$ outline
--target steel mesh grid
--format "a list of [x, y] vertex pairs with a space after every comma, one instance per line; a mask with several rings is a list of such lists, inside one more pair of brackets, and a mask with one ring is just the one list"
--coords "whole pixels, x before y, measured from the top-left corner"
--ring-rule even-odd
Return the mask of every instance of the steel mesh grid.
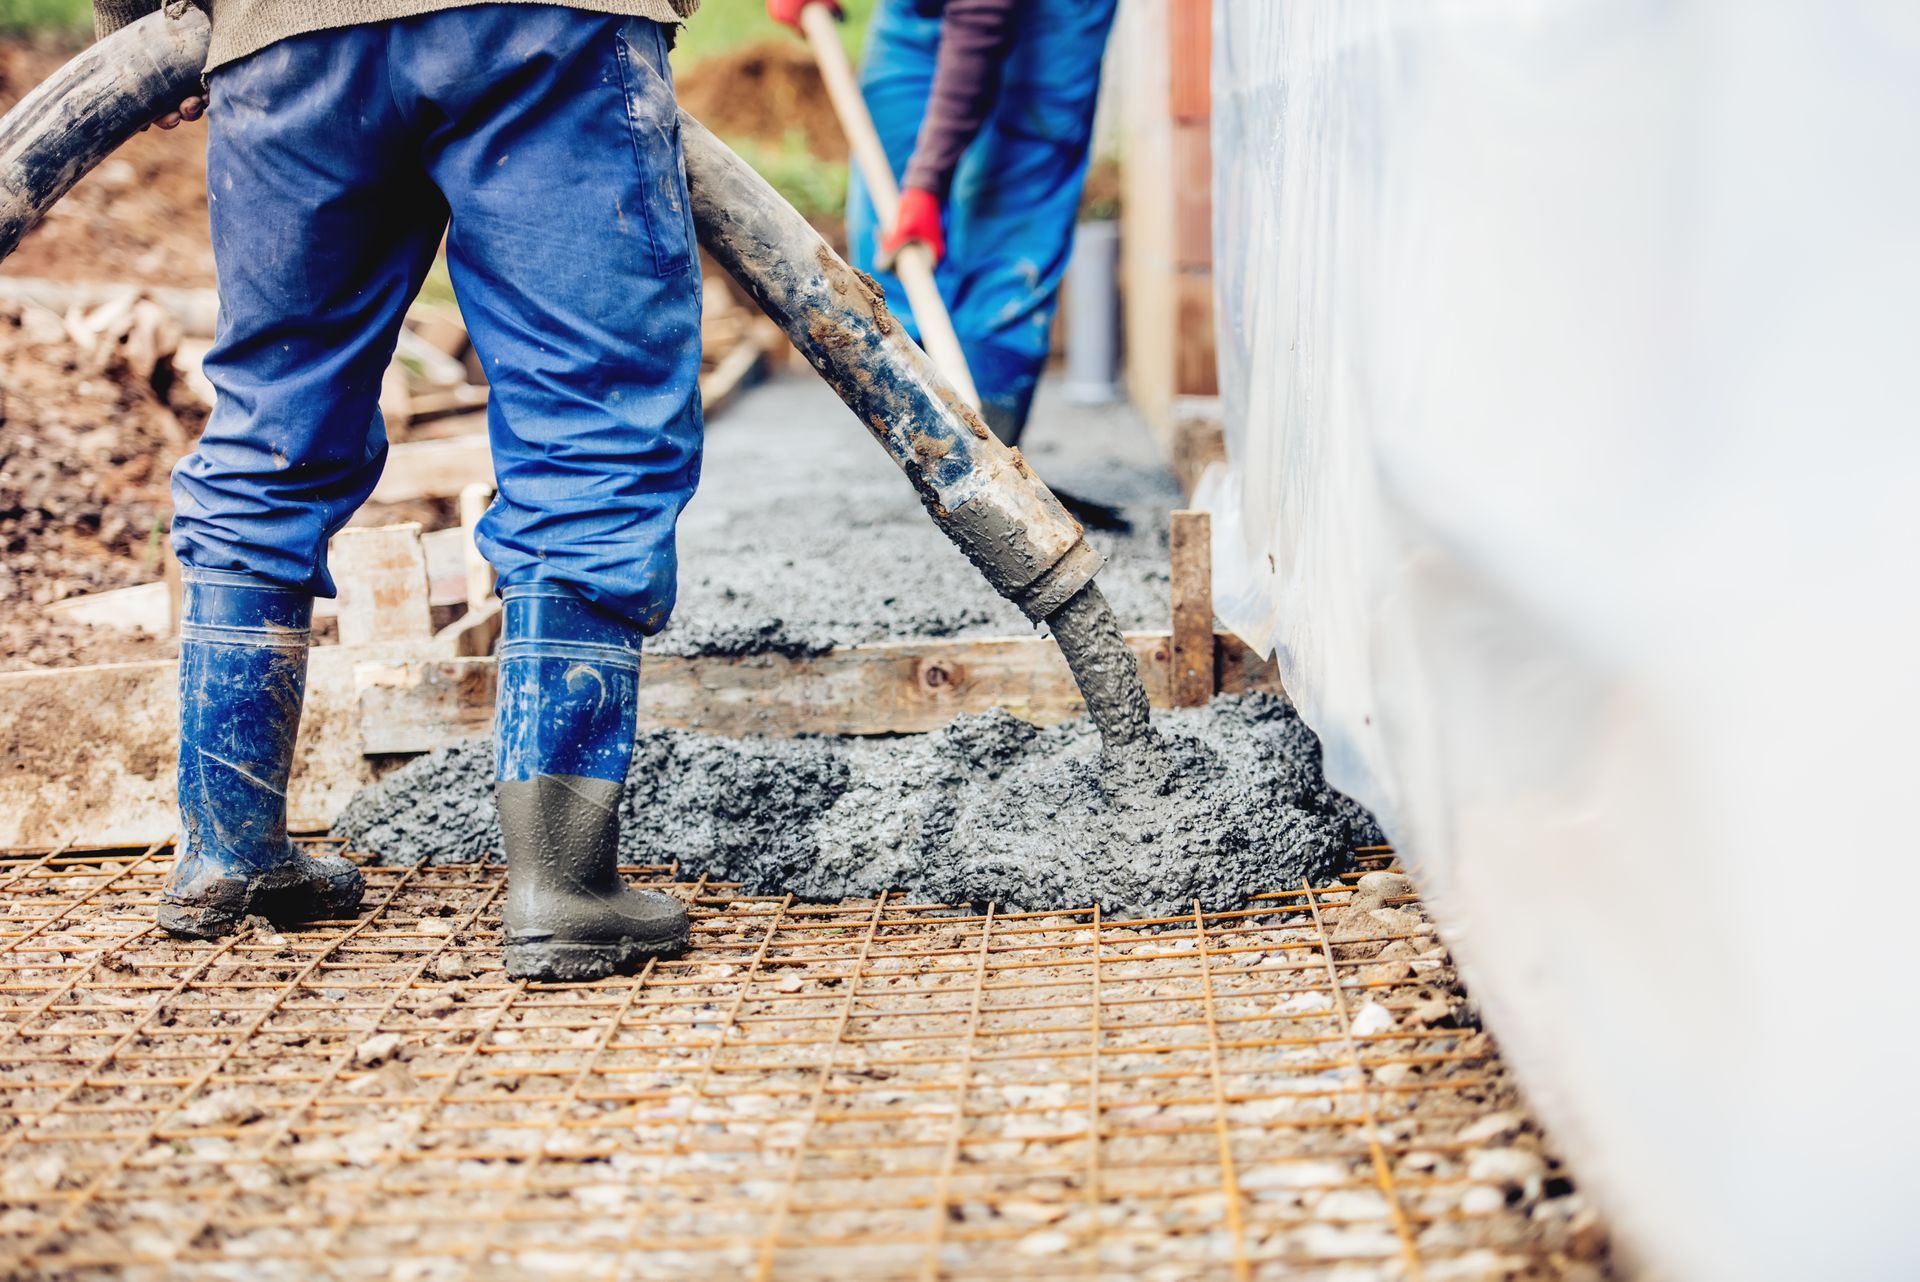
[[[1487, 1035], [1465, 1023], [1451, 963], [1410, 896], [1378, 909], [1352, 905], [1350, 884], [1261, 895], [1247, 909], [1146, 922], [1104, 921], [1098, 912], [987, 914], [895, 900], [812, 906], [674, 878], [671, 866], [626, 870], [691, 902], [696, 946], [687, 958], [587, 987], [508, 982], [497, 961], [498, 867], [370, 868], [360, 918], [282, 934], [263, 924], [215, 945], [169, 941], [150, 916], [170, 858], [165, 844], [127, 855], [60, 851], [0, 858], [0, 1093], [0, 1259], [9, 1275], [338, 1276], [824, 1277], [1606, 1277], [1604, 1234], [1547, 1153]], [[1390, 851], [1366, 851], [1358, 871], [1392, 866]]]

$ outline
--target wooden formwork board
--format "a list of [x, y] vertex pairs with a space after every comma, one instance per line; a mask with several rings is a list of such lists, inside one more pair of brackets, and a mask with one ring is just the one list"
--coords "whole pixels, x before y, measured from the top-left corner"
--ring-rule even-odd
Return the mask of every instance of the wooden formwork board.
[[[933, 730], [958, 715], [1002, 707], [1039, 724], [1057, 723], [1085, 711], [1069, 671], [1050, 638], [1020, 638], [901, 642], [849, 647], [814, 656], [647, 656], [641, 672], [643, 724], [729, 735], [882, 734]], [[140, 844], [163, 838], [176, 825], [174, 781], [178, 704], [173, 660], [0, 674], [0, 846]], [[491, 657], [462, 657], [473, 641], [451, 629], [430, 639], [359, 646], [322, 646], [312, 650], [307, 698], [289, 797], [290, 824], [298, 831], [326, 828], [349, 797], [400, 758], [486, 733], [493, 713], [495, 674]], [[1282, 692], [1275, 668], [1228, 634], [1216, 635], [1215, 689], [1222, 693]], [[1166, 631], [1129, 634], [1150, 698], [1159, 707], [1171, 703], [1172, 637]]]

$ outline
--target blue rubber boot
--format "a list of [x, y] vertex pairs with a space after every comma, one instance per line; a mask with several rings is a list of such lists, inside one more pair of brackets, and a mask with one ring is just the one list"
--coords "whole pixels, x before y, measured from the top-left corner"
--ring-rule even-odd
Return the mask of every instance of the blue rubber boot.
[[641, 632], [557, 585], [538, 583], [504, 588], [504, 628], [499, 657], [496, 796], [510, 878], [503, 916], [507, 975], [543, 981], [584, 981], [637, 970], [649, 957], [678, 957], [688, 945], [689, 924], [685, 908], [669, 895], [629, 888], [618, 874], [621, 797], [633, 753], [637, 711]]
[[353, 863], [339, 856], [309, 858], [292, 847], [286, 831], [286, 792], [303, 699], [311, 612], [311, 596], [238, 573], [189, 569], [184, 572], [179, 672], [181, 712], [178, 787], [182, 840], [159, 912], [159, 925], [175, 935], [209, 939], [230, 932], [250, 913], [283, 922], [350, 916], [357, 910], [364, 885]]

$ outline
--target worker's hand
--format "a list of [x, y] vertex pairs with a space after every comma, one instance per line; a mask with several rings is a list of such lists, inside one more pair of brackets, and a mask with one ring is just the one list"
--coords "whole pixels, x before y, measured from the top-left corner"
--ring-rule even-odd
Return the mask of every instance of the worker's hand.
[[809, 4], [815, 3], [824, 5], [837, 21], [845, 17], [836, 0], [767, 0], [767, 11], [769, 17], [792, 28], [797, 32], [801, 31], [800, 20], [802, 10]]
[[895, 223], [882, 242], [883, 253], [890, 259], [909, 243], [922, 243], [929, 249], [935, 265], [944, 257], [945, 249], [940, 201], [933, 193], [919, 188], [909, 187], [902, 189]]
[[[203, 98], [196, 96], [184, 99], [177, 110], [164, 114], [152, 122], [163, 129], [173, 129], [183, 122], [192, 122], [198, 120], [204, 114], [207, 104]], [[142, 125], [141, 131], [145, 131], [148, 126]]]

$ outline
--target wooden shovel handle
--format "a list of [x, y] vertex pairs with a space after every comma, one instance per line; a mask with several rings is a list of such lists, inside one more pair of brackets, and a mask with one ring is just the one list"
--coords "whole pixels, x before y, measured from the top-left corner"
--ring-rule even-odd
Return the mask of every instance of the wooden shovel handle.
[[[840, 39], [830, 7], [817, 1], [802, 8], [800, 22], [819, 66], [828, 93], [873, 202], [881, 227], [891, 227], [898, 216], [899, 192], [890, 163]], [[978, 409], [980, 399], [948, 311], [936, 285], [931, 251], [920, 243], [908, 243], [896, 254], [893, 270], [902, 283], [921, 333], [922, 345], [939, 370], [969, 405]]]

